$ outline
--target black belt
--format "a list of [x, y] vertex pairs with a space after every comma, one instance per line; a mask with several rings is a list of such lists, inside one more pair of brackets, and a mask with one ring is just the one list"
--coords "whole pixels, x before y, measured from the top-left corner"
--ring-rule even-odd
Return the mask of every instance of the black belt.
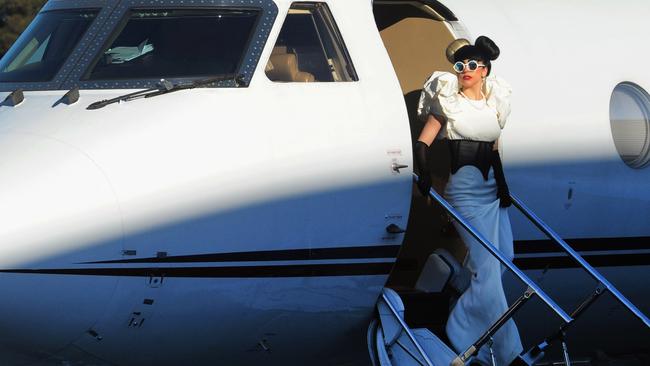
[[460, 167], [467, 165], [472, 165], [478, 168], [487, 182], [489, 170], [492, 164], [492, 161], [494, 142], [466, 140], [448, 140], [451, 157], [451, 173], [454, 174], [458, 171]]

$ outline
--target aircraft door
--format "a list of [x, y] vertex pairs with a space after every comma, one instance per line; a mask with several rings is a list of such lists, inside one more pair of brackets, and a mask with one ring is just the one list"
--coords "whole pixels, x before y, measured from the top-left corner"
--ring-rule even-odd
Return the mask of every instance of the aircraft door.
[[[273, 133], [274, 154], [282, 160], [298, 164], [302, 173], [294, 177], [305, 184], [301, 188], [308, 197], [300, 206], [313, 208], [309, 216], [299, 217], [300, 222], [311, 216], [316, 221], [304, 224], [320, 229], [311, 232], [313, 237], [305, 240], [313, 246], [366, 246], [364, 257], [379, 257], [383, 251], [386, 257], [396, 257], [406, 226], [411, 185], [411, 157], [406, 119], [397, 86], [391, 76], [390, 66], [380, 42], [368, 47], [368, 39], [377, 39], [376, 32], [358, 31], [359, 13], [368, 14], [368, 23], [373, 21], [367, 11], [348, 11], [339, 4], [313, 3], [293, 3], [288, 10], [265, 67], [266, 89], [276, 96], [272, 101], [277, 104], [269, 111], [279, 133]], [[387, 274], [391, 266], [386, 266], [383, 271]]]
[[[409, 143], [413, 146], [424, 125], [417, 117], [417, 106], [424, 81], [435, 71], [453, 71], [445, 56], [445, 49], [462, 28], [451, 11], [438, 2], [426, 1], [378, 1], [373, 2], [374, 19], [384, 46], [390, 57], [393, 71], [397, 76], [408, 115], [411, 137]], [[396, 286], [412, 287], [429, 255], [438, 247], [442, 247], [452, 252], [460, 260], [464, 254], [464, 247], [454, 236], [448, 236], [450, 226], [442, 209], [436, 205], [429, 205], [414, 185], [412, 193], [408, 228], [396, 267], [389, 280], [389, 285]], [[448, 147], [445, 141], [436, 140], [431, 146], [429, 161], [432, 174], [433, 188], [440, 192], [444, 189], [449, 173]]]

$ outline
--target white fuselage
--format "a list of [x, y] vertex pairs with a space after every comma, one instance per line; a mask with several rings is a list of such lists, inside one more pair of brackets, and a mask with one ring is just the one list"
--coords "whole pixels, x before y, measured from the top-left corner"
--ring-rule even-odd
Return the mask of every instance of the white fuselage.
[[[194, 364], [285, 364], [288, 358], [304, 364], [319, 359], [325, 364], [365, 358], [365, 329], [398, 250], [402, 235], [389, 235], [384, 228], [392, 223], [406, 228], [411, 188], [410, 167], [398, 175], [391, 170], [392, 160], [411, 165], [409, 130], [404, 128], [405, 112], [397, 83], [375, 27], [356, 28], [356, 21], [373, 24], [371, 4], [334, 2], [330, 4], [363, 81], [352, 83], [273, 83], [266, 78], [261, 61], [248, 88], [206, 88], [113, 105], [95, 111], [85, 110], [90, 103], [124, 94], [130, 90], [82, 90], [78, 103], [52, 107], [63, 94], [59, 91], [27, 91], [22, 105], [0, 109], [2, 227], [0, 268], [14, 271], [0, 276], [5, 295], [0, 312], [12, 315], [2, 321], [4, 343], [14, 362], [51, 356], [63, 359], [99, 359], [118, 364], [180, 364], [189, 359]], [[171, 257], [247, 252], [239, 258], [195, 259], [158, 263], [88, 263], [164, 256]], [[336, 253], [336, 248], [372, 247], [365, 258]], [[268, 45], [272, 45], [290, 2], [282, 2]], [[374, 255], [371, 249], [382, 246], [395, 248], [389, 256]], [[310, 254], [311, 249], [331, 249], [328, 255]], [[310, 345], [296, 347], [299, 340]], [[261, 58], [268, 58], [270, 46]]]
[[[338, 364], [366, 362], [365, 332], [404, 235], [386, 233], [390, 223], [406, 229], [410, 209], [413, 165], [408, 117], [399, 83], [376, 27], [370, 1], [327, 0], [360, 80], [336, 83], [278, 83], [268, 80], [264, 69], [291, 2], [276, 0], [278, 13], [248, 88], [201, 88], [87, 110], [88, 104], [134, 91], [123, 89], [82, 89], [77, 104], [56, 104], [67, 90], [25, 91], [25, 101], [16, 107], [0, 106], [0, 271], [0, 315], [0, 351], [10, 363], [73, 361], [127, 365], [219, 364], [223, 365], [278, 364]], [[617, 3], [599, 4], [584, 21], [578, 18], [587, 1], [545, 4], [496, 1], [446, 3], [473, 36], [490, 33], [504, 51], [493, 70], [514, 86], [513, 112], [503, 133], [501, 147], [511, 189], [563, 236], [571, 238], [650, 237], [650, 191], [646, 190], [650, 169], [631, 169], [621, 161], [612, 142], [608, 110], [611, 91], [618, 82], [630, 80], [650, 90], [650, 75], [613, 52], [634, 47], [636, 64], [650, 51], [640, 48], [647, 5], [631, 2], [625, 5], [624, 17], [611, 18], [624, 5]], [[516, 240], [541, 239], [520, 217], [512, 215]], [[642, 310], [649, 310], [648, 298], [632, 298]], [[392, 164], [409, 165], [396, 174]], [[567, 189], [574, 190], [569, 203]]]

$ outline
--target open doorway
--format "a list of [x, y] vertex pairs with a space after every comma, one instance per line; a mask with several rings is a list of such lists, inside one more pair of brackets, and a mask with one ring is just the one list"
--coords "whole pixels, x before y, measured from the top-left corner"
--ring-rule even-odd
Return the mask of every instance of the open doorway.
[[[413, 145], [423, 127], [423, 123], [417, 119], [417, 106], [424, 81], [435, 71], [453, 71], [445, 56], [446, 46], [456, 38], [450, 21], [457, 20], [449, 10], [435, 1], [410, 1], [376, 0], [373, 6], [375, 21], [400, 83], [408, 113]], [[411, 320], [407, 309], [407, 321], [431, 328], [438, 328], [447, 318], [448, 302], [445, 294], [423, 294], [416, 290], [415, 285], [429, 255], [438, 248], [445, 248], [461, 263], [466, 253], [465, 246], [451, 226], [443, 209], [436, 202], [429, 205], [414, 186], [408, 225], [401, 252], [387, 283], [387, 287], [391, 287], [399, 292], [408, 308], [426, 308], [427, 316], [414, 318], [416, 311], [411, 312]], [[433, 187], [442, 194], [449, 175], [449, 153], [446, 141], [438, 140], [431, 145], [429, 161], [431, 165]]]

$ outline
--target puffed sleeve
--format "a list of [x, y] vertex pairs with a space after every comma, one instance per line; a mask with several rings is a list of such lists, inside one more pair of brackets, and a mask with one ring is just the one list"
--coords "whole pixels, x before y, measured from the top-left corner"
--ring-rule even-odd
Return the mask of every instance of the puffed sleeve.
[[497, 113], [497, 118], [500, 126], [503, 130], [511, 109], [510, 104], [512, 90], [510, 84], [501, 78], [496, 76], [491, 75], [486, 78], [486, 91], [487, 103], [496, 109]]
[[436, 71], [428, 78], [423, 87], [420, 97], [417, 110], [418, 118], [422, 121], [426, 121], [429, 114], [442, 118], [444, 123], [452, 114], [458, 112], [458, 80], [456, 76], [448, 72], [444, 72]]

